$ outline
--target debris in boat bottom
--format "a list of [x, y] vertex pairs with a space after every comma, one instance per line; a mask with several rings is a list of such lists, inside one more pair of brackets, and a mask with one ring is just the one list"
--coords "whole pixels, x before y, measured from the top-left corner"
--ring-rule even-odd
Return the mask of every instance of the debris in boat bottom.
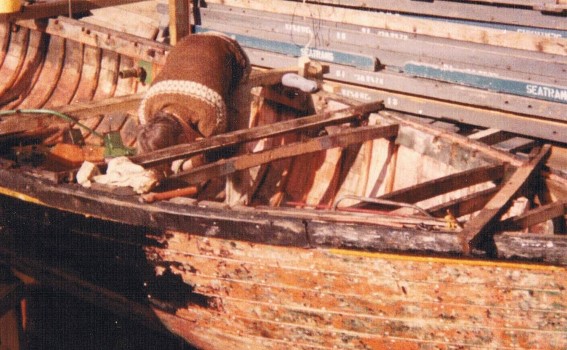
[[86, 187], [90, 186], [92, 182], [119, 187], [131, 187], [135, 192], [140, 194], [148, 192], [158, 184], [160, 179], [157, 173], [152, 170], [146, 170], [141, 166], [133, 163], [126, 157], [118, 157], [112, 159], [108, 162], [106, 174], [101, 175], [97, 175], [94, 164], [88, 162], [84, 162], [77, 175], [77, 181], [82, 185]]

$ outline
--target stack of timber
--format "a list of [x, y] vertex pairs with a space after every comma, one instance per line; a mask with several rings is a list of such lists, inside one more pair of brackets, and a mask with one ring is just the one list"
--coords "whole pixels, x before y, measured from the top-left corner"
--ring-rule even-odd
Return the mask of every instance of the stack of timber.
[[[87, 148], [102, 145], [96, 134], [118, 131], [126, 147], [136, 144], [137, 106], [152, 77], [164, 63], [170, 45], [103, 27], [99, 18], [56, 18], [0, 24], [0, 99], [3, 110], [21, 109], [18, 114], [0, 116], [0, 261], [28, 280], [61, 290], [157, 330], [172, 332], [199, 349], [378, 349], [487, 348], [556, 349], [567, 348], [567, 267], [566, 250], [567, 178], [561, 152], [565, 139], [564, 103], [537, 96], [487, 89], [468, 82], [416, 77], [421, 67], [449, 64], [470, 75], [492, 69], [501, 77], [564, 86], [562, 74], [551, 74], [549, 69], [563, 69], [565, 53], [556, 52], [565, 40], [450, 22], [412, 17], [415, 29], [403, 31], [407, 17], [321, 4], [224, 0], [222, 7], [211, 1], [200, 12], [195, 31], [225, 31], [237, 37], [257, 67], [250, 80], [251, 115], [242, 120], [243, 129], [129, 159], [145, 168], [229, 147], [241, 150], [236, 155], [174, 175], [150, 196], [99, 184], [86, 188], [75, 182], [76, 166], [54, 163], [45, 155], [60, 146], [68, 128], [79, 130]], [[330, 66], [318, 93], [308, 94], [279, 85], [283, 73], [300, 73], [296, 57], [306, 54]], [[73, 122], [24, 111], [46, 107], [73, 117]], [[323, 33], [332, 33], [332, 49], [289, 40], [297, 37], [317, 43]], [[531, 69], [506, 64], [508, 59], [528, 64], [548, 62]], [[353, 33], [373, 35], [368, 42], [351, 40]], [[556, 16], [533, 6], [534, 16]], [[460, 25], [467, 28], [468, 41], [458, 37]], [[453, 5], [468, 6], [467, 2], [438, 1]], [[544, 4], [558, 11], [562, 3]], [[531, 138], [517, 145], [518, 135]], [[475, 66], [460, 65], [469, 57]], [[437, 56], [438, 51], [461, 58]], [[382, 46], [366, 51], [375, 41]]]
[[[213, 1], [200, 8], [200, 18], [196, 18], [197, 31], [215, 30], [233, 35], [247, 48], [253, 63], [268, 67], [290, 66], [298, 56], [305, 55], [330, 65], [330, 73], [326, 78], [345, 84], [337, 88], [343, 95], [365, 101], [376, 99], [384, 100], [386, 107], [397, 111], [443, 119], [561, 142], [567, 139], [566, 117], [567, 88], [567, 19], [564, 4], [535, 1], [521, 7], [481, 3], [442, 1], [429, 2], [411, 1], [350, 1], [347, 6], [338, 1], [320, 1], [308, 2], [247, 0]], [[458, 13], [477, 19], [482, 18], [483, 22], [475, 22], [459, 17]], [[416, 16], [422, 12], [436, 17]], [[547, 7], [557, 12], [540, 12]]]

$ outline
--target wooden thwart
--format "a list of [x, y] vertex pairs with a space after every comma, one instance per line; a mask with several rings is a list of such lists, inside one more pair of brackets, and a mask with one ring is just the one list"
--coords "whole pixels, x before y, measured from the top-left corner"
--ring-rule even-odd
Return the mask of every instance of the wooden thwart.
[[468, 255], [472, 248], [476, 247], [480, 242], [488, 238], [494, 231], [490, 230], [491, 226], [509, 207], [513, 198], [518, 194], [532, 176], [544, 163], [550, 153], [551, 145], [544, 145], [536, 156], [515, 171], [499, 191], [485, 206], [479, 214], [470, 220], [459, 234], [461, 238], [463, 252]]
[[243, 155], [209, 164], [173, 175], [169, 178], [177, 179], [181, 178], [190, 183], [198, 183], [216, 177], [230, 174], [240, 170], [248, 169], [256, 166], [269, 163], [276, 160], [329, 149], [339, 147], [346, 147], [350, 145], [378, 138], [388, 138], [396, 136], [398, 131], [398, 125], [380, 126], [381, 127], [371, 126], [361, 127], [345, 130], [339, 133], [312, 139], [307, 141], [290, 144], [282, 146], [269, 150], [252, 154]]

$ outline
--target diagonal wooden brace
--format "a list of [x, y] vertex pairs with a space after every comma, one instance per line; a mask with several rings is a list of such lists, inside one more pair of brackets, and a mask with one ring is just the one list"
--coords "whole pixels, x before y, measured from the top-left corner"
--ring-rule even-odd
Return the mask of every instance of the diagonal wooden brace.
[[476, 248], [480, 243], [492, 238], [494, 233], [493, 225], [510, 206], [512, 200], [530, 180], [534, 173], [538, 171], [544, 163], [550, 153], [551, 145], [544, 145], [534, 157], [528, 162], [518, 167], [501, 188], [484, 207], [479, 214], [470, 220], [465, 226], [463, 230], [459, 233], [464, 255], [470, 255], [472, 249]]

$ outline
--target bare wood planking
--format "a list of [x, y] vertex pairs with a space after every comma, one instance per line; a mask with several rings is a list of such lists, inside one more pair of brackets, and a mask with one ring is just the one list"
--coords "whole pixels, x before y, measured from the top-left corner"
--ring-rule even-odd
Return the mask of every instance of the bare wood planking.
[[53, 82], [55, 87], [49, 99], [45, 105], [46, 108], [50, 108], [67, 105], [72, 101], [80, 82], [84, 61], [84, 55], [85, 45], [69, 40], [65, 40], [64, 48], [65, 52], [64, 56], [64, 60], [62, 64], [63, 70], [58, 80]]
[[464, 254], [470, 254], [471, 250], [481, 243], [485, 243], [493, 232], [491, 226], [507, 209], [511, 203], [511, 201], [528, 182], [535, 172], [539, 170], [549, 155], [551, 147], [548, 145], [544, 145], [536, 156], [527, 163], [519, 167], [510, 177], [496, 194], [475, 217], [468, 221], [464, 228], [459, 234], [463, 247]]
[[483, 28], [455, 23], [440, 23], [432, 20], [394, 16], [382, 13], [359, 11], [350, 9], [284, 1], [238, 0], [212, 0], [211, 3], [219, 3], [230, 6], [266, 11], [316, 19], [323, 19], [371, 27], [394, 30], [410, 33], [415, 33], [492, 45], [565, 55], [567, 55], [567, 50], [564, 39], [543, 38], [536, 35], [525, 33], [511, 33], [489, 28]]
[[27, 52], [30, 39], [30, 30], [21, 27], [20, 29], [10, 35], [10, 41], [6, 55], [1, 67], [0, 68], [0, 74], [3, 78], [3, 84], [0, 88], [0, 96], [3, 96], [17, 81], [17, 79], [27, 56]]
[[74, 96], [73, 95], [72, 103], [92, 101], [98, 85], [98, 78], [101, 68], [102, 50], [91, 46], [84, 46], [83, 57], [82, 71], [80, 75], [80, 80]]
[[32, 108], [41, 108], [46, 104], [56, 88], [58, 82], [63, 71], [63, 64], [65, 60], [65, 45], [66, 47], [65, 39], [57, 37], [51, 37], [49, 40], [49, 45], [43, 66], [40, 74], [33, 88], [18, 107], [19, 109]]
[[471, 214], [483, 208], [486, 204], [499, 189], [500, 187], [496, 186], [485, 190], [478, 191], [462, 197], [426, 209], [432, 216], [439, 217], [444, 217], [448, 210], [454, 217], [458, 218], [464, 215]]
[[188, 157], [211, 150], [246, 142], [260, 139], [266, 137], [275, 136], [294, 131], [301, 131], [349, 121], [382, 108], [382, 101], [374, 101], [355, 107], [347, 108], [337, 111], [317, 114], [310, 116], [263, 126], [245, 130], [239, 130], [215, 136], [188, 144], [175, 146], [143, 155], [135, 156], [131, 158], [133, 162], [146, 166], [152, 166], [179, 158]]
[[119, 76], [120, 57], [118, 53], [107, 50], [102, 50], [101, 67], [98, 76], [98, 82], [96, 90], [93, 96], [93, 99], [102, 99], [114, 96], [116, 89]]
[[103, 49], [108, 49], [132, 58], [154, 63], [163, 64], [165, 60], [166, 53], [171, 46], [137, 36], [119, 32], [93, 24], [74, 20], [64, 17], [60, 17], [56, 19], [50, 19], [46, 27], [39, 27], [34, 22], [24, 21], [20, 25], [72, 40], [76, 42]]
[[341, 131], [340, 133], [316, 138], [307, 141], [299, 142], [281, 146], [268, 150], [246, 155], [238, 156], [228, 159], [219, 161], [172, 175], [170, 178], [175, 179], [183, 179], [191, 183], [198, 183], [216, 177], [227, 175], [237, 171], [268, 163], [272, 161], [339, 147], [345, 147], [351, 144], [360, 143], [369, 140], [382, 137], [389, 138], [395, 136], [398, 131], [398, 125], [392, 125], [388, 126], [378, 127], [372, 126], [355, 128]]
[[463, 188], [490, 181], [499, 181], [504, 175], [505, 169], [505, 165], [490, 165], [468, 170], [421, 183], [417, 185], [387, 193], [377, 198], [404, 203], [414, 203]]
[[28, 92], [32, 89], [36, 82], [44, 62], [45, 50], [48, 42], [46, 36], [39, 32], [31, 31], [26, 56], [15, 82], [13, 84], [8, 91], [2, 95], [2, 99], [0, 101], [0, 105], [5, 105], [5, 108], [10, 109], [18, 105], [26, 96]]
[[11, 35], [11, 31], [12, 27], [11, 24], [4, 22], [0, 22], [0, 67], [2, 67], [5, 58], [8, 51]]

